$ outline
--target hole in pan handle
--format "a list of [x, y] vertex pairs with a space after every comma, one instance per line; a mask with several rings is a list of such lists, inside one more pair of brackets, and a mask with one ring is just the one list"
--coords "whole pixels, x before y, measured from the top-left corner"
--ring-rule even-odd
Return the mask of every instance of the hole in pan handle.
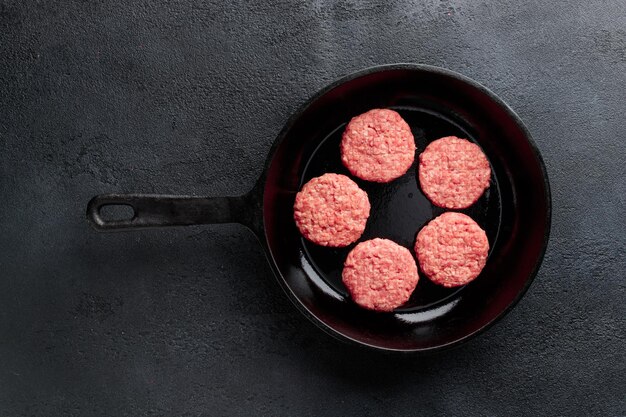
[[[135, 194], [105, 194], [96, 196], [89, 201], [87, 208], [87, 219], [93, 228], [99, 231], [117, 231], [156, 227], [226, 223], [241, 223], [258, 233], [261, 222], [261, 214], [256, 191], [252, 191], [242, 196], [230, 197], [204, 197], [182, 196]], [[133, 213], [132, 217], [121, 219], [109, 219], [102, 215], [101, 211], [104, 206], [131, 206]]]

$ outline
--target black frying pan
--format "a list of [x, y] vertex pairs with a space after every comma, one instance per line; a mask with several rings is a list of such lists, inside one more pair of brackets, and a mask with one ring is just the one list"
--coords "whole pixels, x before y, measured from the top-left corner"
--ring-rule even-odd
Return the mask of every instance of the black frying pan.
[[[342, 78], [321, 91], [291, 117], [273, 145], [261, 178], [249, 193], [236, 197], [185, 197], [135, 194], [127, 195], [112, 194], [97, 196], [88, 203], [87, 218], [98, 231], [126, 230], [150, 227], [236, 222], [247, 225], [259, 238], [278, 281], [298, 309], [320, 327], [340, 339], [382, 350], [405, 351], [429, 351], [457, 344], [480, 332], [505, 314], [525, 293], [539, 268], [548, 240], [551, 216], [551, 202], [546, 171], [538, 150], [520, 119], [509, 107], [483, 86], [454, 72], [425, 65], [399, 64], [371, 68]], [[476, 280], [462, 288], [448, 289], [434, 285], [422, 275], [417, 288], [407, 304], [392, 313], [375, 313], [357, 307], [350, 299], [341, 282], [341, 271], [346, 255], [353, 246], [337, 249], [316, 246], [300, 237], [293, 220], [294, 196], [306, 181], [327, 172], [349, 174], [340, 161], [339, 143], [344, 126], [354, 116], [373, 108], [391, 108], [397, 110], [412, 128], [419, 154], [431, 140], [444, 136], [455, 135], [473, 140], [482, 147], [492, 166], [492, 185], [478, 202], [464, 212], [474, 218], [487, 232], [491, 249], [486, 267]], [[369, 194], [372, 210], [362, 240], [378, 237], [388, 238], [411, 249], [418, 229], [444, 211], [432, 205], [420, 191], [414, 165], [406, 175], [388, 184], [369, 183], [353, 178]], [[134, 216], [127, 220], [107, 221], [99, 212], [104, 205], [127, 205], [133, 208]]]

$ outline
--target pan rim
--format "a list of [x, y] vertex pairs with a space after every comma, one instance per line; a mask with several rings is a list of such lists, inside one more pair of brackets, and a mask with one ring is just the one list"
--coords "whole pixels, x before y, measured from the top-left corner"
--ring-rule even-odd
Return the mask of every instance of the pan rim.
[[[326, 333], [339, 340], [363, 347], [373, 351], [409, 354], [424, 354], [451, 349], [464, 343], [483, 333], [497, 323], [513, 309], [525, 295], [537, 276], [544, 259], [548, 246], [551, 229], [552, 217], [552, 199], [548, 175], [544, 160], [529, 130], [517, 113], [507, 104], [494, 93], [482, 84], [466, 76], [451, 70], [433, 65], [412, 63], [394, 63], [372, 66], [350, 73], [335, 80], [314, 94], [300, 106], [289, 118], [277, 136], [269, 151], [264, 166], [262, 176], [258, 183], [260, 190], [263, 242], [272, 271], [284, 292], [301, 313]], [[530, 147], [541, 172], [546, 203], [545, 219], [546, 231], [544, 235], [539, 255], [524, 285], [512, 301], [489, 322], [464, 336], [445, 344], [423, 348], [389, 348], [365, 342], [349, 336], [327, 325], [306, 307], [286, 283], [278, 267], [273, 253], [272, 253], [265, 223], [265, 211], [264, 204], [266, 180], [266, 176], [276, 151], [292, 127], [300, 118], [307, 108], [324, 95], [341, 85], [355, 79], [376, 73], [397, 70], [407, 70], [432, 73], [452, 78], [464, 83], [484, 94], [504, 111], [519, 127]]]

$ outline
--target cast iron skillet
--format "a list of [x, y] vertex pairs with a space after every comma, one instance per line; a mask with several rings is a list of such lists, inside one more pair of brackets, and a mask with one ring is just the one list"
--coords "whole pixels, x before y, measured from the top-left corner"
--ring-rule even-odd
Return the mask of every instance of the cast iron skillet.
[[[234, 197], [188, 197], [134, 194], [112, 194], [96, 196], [88, 204], [87, 219], [99, 231], [136, 229], [148, 227], [236, 222], [244, 224], [254, 232], [264, 248], [275, 275], [286, 293], [302, 313], [324, 330], [341, 339], [380, 350], [425, 352], [455, 345], [482, 331], [501, 317], [523, 296], [537, 272], [547, 245], [551, 218], [551, 203], [547, 174], [538, 150], [520, 119], [509, 107], [483, 86], [452, 71], [425, 65], [399, 64], [370, 68], [344, 77], [321, 91], [292, 116], [278, 136], [270, 152], [263, 174], [254, 188], [246, 195]], [[397, 110], [413, 129], [418, 155], [430, 141], [443, 136], [454, 135], [471, 139], [482, 147], [492, 166], [492, 181], [489, 189], [477, 203], [463, 212], [474, 218], [487, 232], [491, 249], [485, 269], [475, 281], [461, 288], [447, 289], [433, 285], [422, 274], [417, 288], [407, 304], [393, 313], [374, 313], [358, 307], [351, 301], [341, 282], [342, 265], [351, 247], [336, 249], [319, 247], [304, 240], [297, 231], [293, 219], [293, 204], [296, 193], [306, 181], [327, 171], [350, 175], [340, 162], [339, 143], [343, 129], [350, 118], [373, 108], [391, 108]], [[376, 237], [388, 238], [411, 249], [417, 232], [427, 222], [444, 211], [433, 206], [423, 195], [417, 183], [415, 164], [404, 176], [388, 184], [369, 183], [353, 178], [368, 194], [373, 209], [361, 241]], [[104, 219], [99, 210], [106, 205], [127, 205], [133, 208], [134, 216], [127, 220], [111, 221]]]

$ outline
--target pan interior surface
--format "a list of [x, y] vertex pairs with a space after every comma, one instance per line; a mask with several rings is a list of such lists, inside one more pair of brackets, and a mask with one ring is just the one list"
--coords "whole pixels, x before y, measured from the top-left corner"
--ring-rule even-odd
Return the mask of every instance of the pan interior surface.
[[[412, 253], [417, 232], [432, 219], [447, 211], [432, 204], [421, 191], [417, 177], [418, 156], [430, 142], [444, 136], [456, 136], [473, 140], [470, 127], [464, 127], [445, 117], [430, 110], [404, 106], [406, 107], [393, 107], [411, 127], [416, 144], [416, 157], [413, 165], [403, 176], [389, 183], [383, 184], [364, 181], [352, 176], [342, 163], [340, 156], [340, 143], [345, 124], [341, 125], [323, 140], [308, 160], [301, 178], [301, 185], [313, 178], [330, 172], [348, 175], [367, 193], [372, 207], [366, 229], [360, 241], [376, 238], [386, 238], [410, 249]], [[333, 248], [323, 247], [301, 238], [301, 244], [305, 255], [305, 259], [316, 271], [310, 278], [316, 282], [320, 279], [336, 293], [336, 297], [350, 297], [341, 281], [341, 276], [343, 264], [349, 252], [358, 242], [344, 248]], [[492, 173], [492, 180], [489, 188], [477, 202], [469, 208], [461, 211], [474, 219], [486, 231], [491, 247], [495, 245], [500, 223], [501, 210], [499, 187], [496, 175]], [[408, 303], [396, 310], [399, 315], [434, 308], [464, 288], [446, 288], [433, 284], [421, 274], [422, 278]]]
[[[316, 97], [289, 121], [279, 138], [267, 168], [263, 207], [266, 240], [272, 265], [288, 295], [308, 317], [335, 336], [379, 349], [409, 351], [427, 351], [455, 344], [482, 330], [502, 315], [521, 297], [532, 280], [542, 258], [549, 229], [549, 191], [542, 162], [527, 132], [515, 114], [483, 87], [448, 71], [418, 66], [398, 66], [373, 69], [341, 80]], [[306, 181], [328, 172], [346, 174], [368, 193], [372, 208], [366, 229], [360, 241], [378, 237], [390, 239], [412, 251], [416, 234], [422, 226], [446, 210], [433, 206], [421, 192], [416, 170], [418, 156], [430, 142], [440, 137], [451, 135], [466, 138], [480, 145], [491, 163], [492, 177], [489, 189], [472, 207], [462, 211], [474, 219], [486, 231], [491, 247], [487, 266], [476, 280], [463, 287], [448, 289], [434, 285], [420, 272], [420, 281], [409, 302], [392, 313], [378, 313], [364, 310], [353, 303], [341, 281], [341, 273], [346, 256], [355, 245], [339, 249], [321, 247], [302, 239], [293, 221], [293, 206], [295, 195]], [[346, 124], [352, 117], [374, 108], [390, 108], [398, 111], [411, 127], [417, 146], [415, 162], [405, 175], [386, 185], [363, 181], [349, 174], [341, 163], [339, 145]]]

